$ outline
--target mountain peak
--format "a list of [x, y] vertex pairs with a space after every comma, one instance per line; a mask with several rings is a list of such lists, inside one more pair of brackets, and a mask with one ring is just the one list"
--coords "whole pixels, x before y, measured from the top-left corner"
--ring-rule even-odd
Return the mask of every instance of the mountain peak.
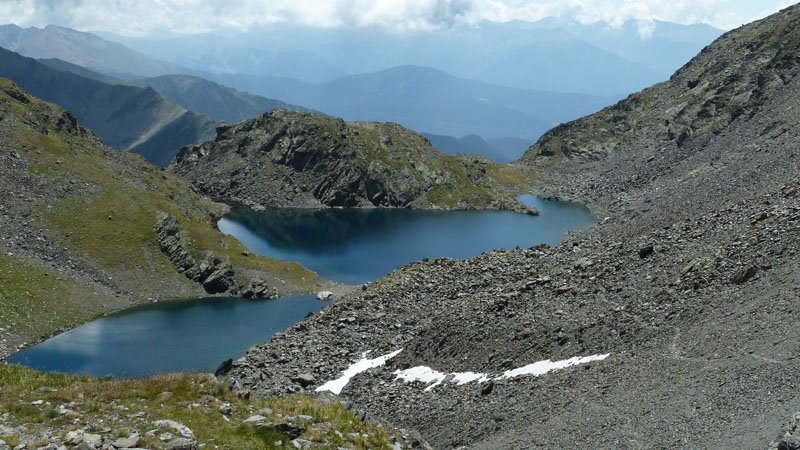
[[706, 48], [665, 82], [642, 91], [599, 113], [555, 128], [544, 135], [523, 157], [527, 161], [556, 156], [591, 160], [606, 157], [645, 137], [658, 147], [683, 148], [692, 141], [700, 143], [721, 132], [736, 121], [746, 121], [759, 113], [772, 98], [793, 80], [800, 61], [800, 6], [796, 5], [769, 17], [727, 33]]

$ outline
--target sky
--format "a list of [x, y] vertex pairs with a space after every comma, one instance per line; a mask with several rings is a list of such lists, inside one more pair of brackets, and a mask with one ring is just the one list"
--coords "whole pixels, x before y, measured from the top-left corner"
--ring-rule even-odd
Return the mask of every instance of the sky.
[[458, 23], [476, 23], [482, 20], [502, 22], [516, 19], [532, 21], [551, 16], [577, 20], [585, 23], [604, 21], [616, 26], [631, 18], [646, 23], [661, 20], [686, 24], [705, 23], [727, 30], [766, 16], [792, 4], [799, 0], [0, 0], [0, 23], [14, 23], [23, 27], [54, 24], [86, 31], [104, 31], [130, 36], [147, 36], [156, 33], [198, 33], [231, 29], [252, 30], [280, 23], [320, 27], [361, 27], [374, 26], [400, 32], [446, 27]]

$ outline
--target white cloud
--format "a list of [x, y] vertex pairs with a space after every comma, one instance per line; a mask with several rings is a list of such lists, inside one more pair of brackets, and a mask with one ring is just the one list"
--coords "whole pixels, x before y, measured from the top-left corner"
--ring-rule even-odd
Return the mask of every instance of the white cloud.
[[352, 26], [375, 26], [395, 30], [414, 30], [445, 26], [459, 22], [476, 22], [480, 20], [506, 21], [515, 19], [534, 20], [549, 16], [569, 17], [583, 22], [606, 21], [615, 26], [629, 19], [639, 20], [642, 37], [652, 32], [652, 20], [663, 20], [685, 23], [705, 22], [726, 28], [761, 17], [793, 2], [782, 0], [759, 1], [758, 11], [753, 11], [753, 0], [446, 0], [136, 0], [0, 0], [0, 22], [39, 26], [51, 23], [86, 30], [101, 30], [131, 35], [143, 35], [158, 30], [186, 33], [225, 29], [250, 29], [284, 22], [323, 27]]

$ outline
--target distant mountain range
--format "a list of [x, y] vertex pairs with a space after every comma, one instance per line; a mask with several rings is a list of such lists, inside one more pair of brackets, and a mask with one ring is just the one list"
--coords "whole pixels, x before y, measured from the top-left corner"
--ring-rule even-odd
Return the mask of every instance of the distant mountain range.
[[279, 108], [303, 111], [308, 110], [271, 99], [240, 92], [197, 77], [178, 75], [172, 75], [133, 81], [127, 81], [100, 74], [64, 61], [52, 59], [37, 61], [0, 48], [0, 77], [9, 78], [31, 93], [47, 101], [55, 103], [71, 112], [80, 122], [91, 129], [108, 145], [121, 150], [139, 153], [155, 165], [166, 166], [182, 146], [213, 139], [216, 135], [215, 129], [222, 121], [235, 122], [254, 117], [272, 109]]
[[514, 87], [559, 92], [577, 92], [595, 95], [620, 95], [630, 93], [658, 81], [662, 81], [723, 32], [708, 25], [683, 25], [661, 21], [645, 22], [629, 21], [617, 26], [602, 22], [585, 24], [570, 20], [547, 18], [536, 22], [515, 21], [500, 23], [486, 21], [473, 25], [466, 24], [424, 32], [392, 33], [370, 28], [330, 29], [277, 25], [269, 29], [245, 33], [213, 33], [160, 39], [132, 38], [103, 34], [106, 38], [123, 43], [156, 58], [173, 62], [195, 70], [295, 78], [312, 83], [324, 83], [346, 75], [380, 71], [390, 67], [409, 65], [427, 66], [465, 78]]
[[502, 162], [507, 162], [512, 161], [517, 158], [512, 158], [508, 160], [484, 139], [476, 134], [472, 134], [459, 138], [439, 134], [423, 133], [419, 133], [435, 147], [444, 152], [452, 154], [466, 153], [476, 155], [485, 156], [493, 161]]
[[171, 63], [156, 60], [121, 44], [103, 39], [93, 34], [53, 25], [41, 29], [36, 27], [24, 28], [11, 24], [0, 26], [0, 47], [10, 50], [31, 58], [42, 59], [57, 58], [92, 70], [124, 77], [149, 77], [167, 74], [192, 72], [190, 70]]
[[71, 112], [80, 122], [91, 129], [108, 145], [121, 150], [139, 153], [156, 165], [166, 165], [182, 146], [214, 138], [218, 122], [206, 116], [195, 113], [172, 103], [151, 88], [108, 84], [72, 73], [54, 69], [31, 58], [27, 58], [5, 49], [0, 49], [0, 76], [10, 79], [32, 94], [49, 102], [55, 103]]
[[293, 79], [244, 75], [216, 75], [215, 80], [242, 90], [271, 96], [292, 104], [298, 104], [349, 120], [385, 121], [394, 122], [415, 130], [451, 136], [477, 134], [486, 138], [519, 138], [532, 140], [559, 123], [571, 120], [596, 111], [618, 99], [580, 94], [566, 94], [510, 88], [459, 78], [431, 68], [414, 66], [403, 66], [372, 73], [349, 76], [322, 84], [312, 84]]
[[280, 108], [301, 112], [309, 112], [309, 109], [289, 104], [273, 99], [247, 93], [198, 77], [189, 75], [164, 75], [156, 77], [133, 80], [125, 80], [97, 73], [74, 64], [58, 59], [48, 59], [39, 61], [56, 69], [70, 72], [109, 84], [121, 84], [142, 87], [150, 87], [172, 102], [189, 110], [226, 122], [236, 122], [249, 119], [270, 110]]
[[[103, 34], [145, 52], [136, 51], [93, 34], [55, 26], [23, 29], [14, 25], [0, 26], [0, 44], [32, 57], [45, 58], [48, 65], [108, 84], [150, 87], [178, 106], [223, 121], [240, 121], [277, 107], [301, 111], [307, 108], [351, 120], [396, 122], [406, 127], [435, 136], [438, 145], [447, 149], [461, 148], [501, 161], [516, 159], [534, 141], [553, 126], [597, 111], [640, 88], [661, 80], [722, 32], [706, 25], [686, 26], [663, 22], [646, 23], [628, 22], [616, 28], [602, 23], [587, 25], [553, 18], [536, 22], [481, 23], [477, 26], [460, 25], [443, 30], [397, 35], [369, 29], [331, 30], [277, 26], [271, 30], [234, 34], [204, 34], [157, 40], [125, 38]], [[465, 141], [459, 137], [476, 135], [489, 146]]]
[[507, 163], [512, 162], [520, 158], [520, 153], [521, 149], [528, 149], [535, 141], [522, 138], [496, 138], [487, 140], [476, 134], [471, 134], [458, 138], [451, 136], [422, 132], [421, 135], [430, 141], [433, 146], [446, 153], [455, 154], [472, 154], [486, 157], [493, 161], [500, 163]]

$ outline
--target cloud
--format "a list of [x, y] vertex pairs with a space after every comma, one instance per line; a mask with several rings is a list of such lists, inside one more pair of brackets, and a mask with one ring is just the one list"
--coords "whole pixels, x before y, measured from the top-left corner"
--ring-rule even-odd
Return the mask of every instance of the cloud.
[[517, 19], [536, 20], [550, 16], [569, 18], [585, 22], [605, 21], [617, 26], [630, 18], [639, 21], [639, 31], [644, 38], [651, 34], [654, 19], [686, 23], [705, 22], [725, 27], [766, 15], [789, 3], [785, 0], [759, 1], [759, 11], [752, 11], [752, 0], [444, 0], [136, 0], [0, 0], [0, 22], [13, 23], [23, 26], [41, 26], [52, 23], [84, 30], [101, 30], [130, 35], [146, 35], [158, 30], [185, 33], [232, 29], [251, 29], [281, 23], [288, 23], [320, 27], [379, 27], [397, 31], [420, 30], [449, 26], [460, 22], [475, 23], [481, 20], [505, 21]]

